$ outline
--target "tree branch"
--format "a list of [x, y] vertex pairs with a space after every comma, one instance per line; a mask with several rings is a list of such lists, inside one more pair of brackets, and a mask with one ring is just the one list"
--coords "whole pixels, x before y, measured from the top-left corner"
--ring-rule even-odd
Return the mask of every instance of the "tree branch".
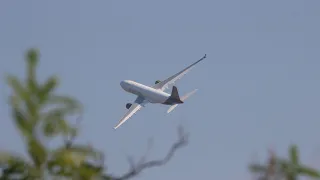
[[[65, 139], [65, 142], [64, 143], [66, 148], [70, 148], [72, 146], [77, 135], [75, 134], [70, 134], [70, 135], [69, 139]], [[82, 121], [82, 116], [79, 116], [76, 120], [76, 125], [75, 125], [78, 131], [79, 127], [80, 129], [80, 124]]]
[[164, 158], [159, 160], [153, 160], [145, 162], [146, 156], [147, 155], [143, 156], [142, 157], [139, 164], [135, 165], [134, 165], [132, 161], [130, 161], [130, 165], [131, 167], [129, 171], [123, 175], [119, 177], [115, 177], [109, 176], [109, 179], [114, 180], [127, 180], [139, 174], [146, 169], [160, 166], [164, 165], [171, 160], [177, 150], [187, 145], [188, 141], [188, 134], [184, 132], [183, 128], [180, 126], [178, 129], [178, 131], [179, 139], [173, 144], [168, 152]]

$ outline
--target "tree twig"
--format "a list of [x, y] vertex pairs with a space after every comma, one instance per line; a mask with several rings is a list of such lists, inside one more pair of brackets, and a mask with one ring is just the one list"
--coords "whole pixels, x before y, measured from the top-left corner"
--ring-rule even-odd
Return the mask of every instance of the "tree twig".
[[[70, 134], [69, 140], [68, 137], [65, 139], [65, 146], [66, 148], [70, 148], [74, 142], [75, 138], [76, 138], [76, 134]], [[82, 116], [80, 115], [76, 120], [76, 125], [75, 125], [77, 129], [78, 130], [80, 126], [80, 124], [82, 121]]]
[[163, 159], [155, 160], [153, 160], [145, 162], [146, 155], [142, 157], [140, 163], [136, 165], [133, 164], [131, 160], [130, 164], [131, 168], [130, 169], [128, 172], [123, 175], [119, 177], [110, 177], [109, 175], [109, 179], [114, 180], [127, 180], [139, 174], [144, 170], [150, 168], [156, 167], [164, 165], [169, 161], [171, 160], [171, 159], [174, 155], [176, 151], [186, 145], [187, 145], [188, 141], [188, 134], [184, 132], [183, 128], [180, 126], [178, 129], [178, 131], [179, 139], [172, 145], [170, 149], [166, 155]]

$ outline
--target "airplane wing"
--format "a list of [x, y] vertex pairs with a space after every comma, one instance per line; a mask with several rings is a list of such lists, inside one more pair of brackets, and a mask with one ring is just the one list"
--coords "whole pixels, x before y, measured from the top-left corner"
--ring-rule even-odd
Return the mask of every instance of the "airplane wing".
[[186, 74], [187, 74], [188, 71], [192, 69], [192, 67], [201, 61], [206, 58], [206, 54], [205, 53], [204, 57], [203, 57], [199, 60], [195, 62], [181, 71], [170, 77], [165, 80], [160, 82], [152, 87], [156, 89], [161, 89], [162, 91], [168, 88], [170, 84], [174, 84], [176, 81], [176, 80], [180, 79]]
[[135, 101], [131, 106], [127, 112], [114, 128], [115, 129], [117, 129], [119, 127], [132, 116], [143, 107], [144, 107], [147, 102], [145, 100], [142, 96], [138, 96]]

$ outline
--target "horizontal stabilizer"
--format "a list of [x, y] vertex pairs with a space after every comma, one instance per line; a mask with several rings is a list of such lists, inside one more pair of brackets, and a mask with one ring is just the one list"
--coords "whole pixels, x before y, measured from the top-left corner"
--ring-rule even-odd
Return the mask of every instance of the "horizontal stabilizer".
[[168, 113], [169, 113], [175, 108], [179, 105], [177, 104], [171, 106], [170, 107], [167, 112]]
[[[193, 90], [193, 91], [188, 93], [181, 98], [181, 101], [184, 101], [192, 95], [197, 91], [199, 90], [197, 89]], [[167, 113], [169, 113], [179, 105], [177, 104], [171, 106], [170, 107], [167, 111]]]

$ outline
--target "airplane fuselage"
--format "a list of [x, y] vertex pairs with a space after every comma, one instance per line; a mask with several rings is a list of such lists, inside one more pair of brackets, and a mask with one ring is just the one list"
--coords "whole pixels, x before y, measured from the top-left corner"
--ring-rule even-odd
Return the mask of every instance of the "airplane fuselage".
[[[118, 123], [114, 128], [115, 130], [136, 113], [143, 107], [149, 103], [158, 104], [169, 105], [170, 107], [167, 112], [168, 113], [175, 109], [179, 104], [183, 104], [186, 99], [196, 92], [197, 89], [184, 95], [180, 99], [178, 88], [174, 85], [177, 80], [181, 78], [195, 65], [201, 61], [206, 58], [206, 55], [202, 57], [202, 58], [175, 74], [163, 80], [156, 80], [154, 85], [150, 86], [145, 85], [131, 80], [124, 80], [120, 82], [120, 85], [124, 91], [137, 96], [133, 102], [128, 103], [127, 102], [125, 106], [128, 110]], [[163, 91], [169, 88], [168, 85], [173, 85], [170, 94]]]
[[131, 80], [123, 80], [125, 81], [121, 81], [120, 86], [127, 92], [134, 94], [138, 96], [142, 96], [148, 101], [151, 103], [158, 103], [162, 104], [166, 102], [170, 96], [171, 95], [163, 91], [153, 88], [149, 86], [144, 85], [140, 83], [135, 82]]

